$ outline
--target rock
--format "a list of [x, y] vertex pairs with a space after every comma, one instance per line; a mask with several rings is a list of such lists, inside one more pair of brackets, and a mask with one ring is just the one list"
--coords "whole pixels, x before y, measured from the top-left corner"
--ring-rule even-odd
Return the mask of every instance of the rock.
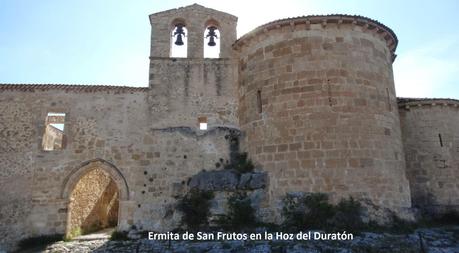
[[240, 189], [248, 189], [249, 187], [250, 181], [252, 177], [252, 173], [245, 173], [240, 176], [239, 183], [237, 188]]
[[186, 194], [186, 188], [184, 183], [178, 182], [176, 182], [172, 184], [172, 196], [176, 198], [182, 196]]
[[217, 171], [202, 171], [190, 179], [189, 186], [190, 189], [196, 188], [200, 190], [209, 191], [221, 191], [225, 190], [230, 191], [237, 189], [238, 181], [237, 175], [233, 171], [227, 170], [219, 170]]
[[252, 173], [250, 183], [249, 185], [250, 189], [258, 189], [266, 187], [267, 183], [267, 173]]

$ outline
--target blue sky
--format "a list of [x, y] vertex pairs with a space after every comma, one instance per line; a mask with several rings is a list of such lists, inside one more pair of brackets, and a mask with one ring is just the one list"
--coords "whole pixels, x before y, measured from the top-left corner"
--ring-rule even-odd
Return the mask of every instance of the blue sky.
[[393, 0], [377, 1], [349, 0], [344, 1], [320, 0], [309, 1], [304, 0], [260, 1], [234, 0], [230, 1], [204, 0], [186, 1], [166, 0], [97, 0], [60, 1], [43, 0], [39, 1], [25, 0], [0, 0], [0, 83], [35, 83], [114, 84], [132, 86], [147, 86], [150, 26], [148, 16], [152, 13], [195, 3], [230, 13], [239, 17], [238, 28], [238, 37], [258, 26], [275, 19], [305, 15], [338, 13], [363, 15], [379, 21], [393, 29], [399, 38], [398, 54], [394, 67], [397, 95], [415, 97], [445, 97], [459, 99], [459, 0], [433, 1], [407, 1]]

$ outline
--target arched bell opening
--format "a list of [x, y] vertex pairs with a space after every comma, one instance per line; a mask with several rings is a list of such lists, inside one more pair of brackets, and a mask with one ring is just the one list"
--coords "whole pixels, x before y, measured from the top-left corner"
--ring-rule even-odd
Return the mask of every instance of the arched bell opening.
[[220, 56], [220, 47], [221, 35], [218, 27], [218, 22], [214, 21], [215, 20], [211, 20], [206, 23], [206, 24], [204, 32], [204, 58], [219, 58]]
[[171, 35], [170, 50], [170, 57], [179, 58], [186, 58], [188, 53], [188, 31], [186, 27], [185, 22], [181, 20], [177, 20], [172, 23]]

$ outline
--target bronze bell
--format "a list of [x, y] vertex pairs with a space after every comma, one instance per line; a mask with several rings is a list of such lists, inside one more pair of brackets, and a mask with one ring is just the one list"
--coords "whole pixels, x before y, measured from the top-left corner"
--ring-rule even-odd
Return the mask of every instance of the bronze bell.
[[214, 39], [219, 37], [217, 35], [214, 31], [218, 29], [214, 26], [211, 26], [207, 28], [209, 31], [206, 37], [206, 38], [210, 37], [208, 44], [208, 46], [216, 46], [216, 43]]
[[184, 45], [184, 43], [182, 39], [182, 36], [185, 36], [185, 33], [183, 29], [183, 25], [181, 24], [177, 24], [176, 27], [175, 31], [173, 35], [173, 36], [177, 36], [176, 40], [174, 44], [178, 46], [180, 46]]

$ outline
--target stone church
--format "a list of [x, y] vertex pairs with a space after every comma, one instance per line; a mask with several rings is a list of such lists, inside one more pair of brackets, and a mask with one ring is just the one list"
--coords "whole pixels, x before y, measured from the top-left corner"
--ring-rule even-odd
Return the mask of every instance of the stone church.
[[[235, 152], [247, 152], [258, 172], [267, 175], [266, 181], [260, 189], [252, 189], [261, 195], [256, 212], [265, 220], [279, 222], [279, 202], [285, 194], [295, 192], [327, 192], [334, 201], [350, 196], [368, 200], [376, 206], [388, 209], [402, 216], [414, 208], [426, 208], [432, 210], [459, 209], [459, 101], [451, 99], [413, 99], [396, 97], [392, 66], [398, 41], [394, 32], [383, 24], [363, 16], [343, 15], [305, 16], [278, 20], [265, 24], [238, 38], [236, 34], [237, 17], [195, 4], [150, 15], [151, 31], [149, 87], [48, 84], [0, 84], [0, 244], [0, 249], [11, 248], [19, 239], [48, 234], [70, 234], [76, 229], [91, 230], [115, 225], [119, 230], [137, 229], [155, 231], [167, 231], [177, 226], [180, 215], [176, 210], [177, 197], [187, 191], [190, 178], [202, 171], [221, 170]], [[216, 58], [203, 57], [209, 44], [218, 49]], [[176, 58], [172, 51], [178, 45], [185, 54]]]

